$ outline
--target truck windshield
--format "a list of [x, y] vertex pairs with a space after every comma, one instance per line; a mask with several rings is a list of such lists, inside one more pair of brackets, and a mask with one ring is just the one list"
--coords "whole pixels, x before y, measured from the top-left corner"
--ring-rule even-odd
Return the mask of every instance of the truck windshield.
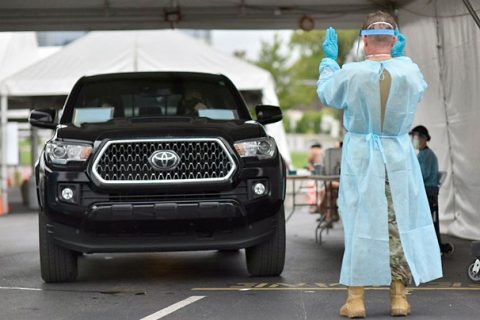
[[244, 119], [246, 110], [238, 96], [233, 95], [233, 88], [222, 80], [203, 80], [178, 79], [124, 79], [92, 82], [83, 84], [77, 96], [72, 113], [67, 116], [67, 120], [77, 126], [87, 123], [100, 123], [107, 122], [113, 119], [150, 117], [173, 117], [177, 116], [188, 117], [205, 117], [220, 120], [229, 120]]

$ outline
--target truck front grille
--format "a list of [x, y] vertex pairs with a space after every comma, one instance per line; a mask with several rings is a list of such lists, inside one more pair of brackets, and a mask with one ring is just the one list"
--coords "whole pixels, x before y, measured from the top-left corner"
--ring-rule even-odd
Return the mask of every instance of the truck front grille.
[[163, 183], [186, 183], [223, 181], [229, 179], [237, 167], [224, 143], [219, 138], [185, 138], [183, 139], [128, 140], [108, 141], [102, 148], [93, 162], [92, 173], [103, 184], [119, 184], [130, 183], [134, 184]]

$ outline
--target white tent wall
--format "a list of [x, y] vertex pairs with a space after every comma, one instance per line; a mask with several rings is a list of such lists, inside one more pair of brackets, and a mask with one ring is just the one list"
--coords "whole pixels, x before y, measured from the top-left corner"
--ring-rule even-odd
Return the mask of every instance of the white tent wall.
[[[439, 199], [442, 232], [468, 239], [480, 239], [480, 171], [477, 166], [480, 161], [479, 125], [480, 121], [480, 91], [478, 85], [480, 81], [480, 30], [461, 1], [438, 0], [436, 1], [416, 1], [399, 12], [400, 24], [407, 39], [406, 53], [419, 65], [429, 86], [417, 112], [416, 123], [425, 125], [431, 132], [432, 140], [430, 145], [439, 158], [440, 170], [447, 172], [447, 177], [441, 188]], [[476, 11], [480, 10], [480, 0], [470, 1]]]
[[[22, 71], [11, 76], [2, 83], [2, 92], [14, 96], [66, 95], [80, 77], [87, 75], [116, 72], [149, 71], [192, 71], [224, 74], [232, 80], [239, 90], [258, 90], [263, 92], [263, 102], [278, 105], [278, 101], [274, 89], [275, 85], [269, 72], [249, 63], [224, 53], [217, 51], [201, 41], [192, 38], [179, 31], [168, 30], [164, 31], [153, 30], [151, 31], [114, 31], [92, 32], [67, 46], [62, 50]], [[267, 132], [275, 138], [282, 155], [289, 164], [291, 160], [282, 123], [267, 125]]]

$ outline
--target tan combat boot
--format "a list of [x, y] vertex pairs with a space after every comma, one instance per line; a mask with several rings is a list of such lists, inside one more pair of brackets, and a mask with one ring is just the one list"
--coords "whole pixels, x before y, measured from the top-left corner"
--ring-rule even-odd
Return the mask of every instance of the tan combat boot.
[[341, 307], [340, 311], [340, 315], [350, 318], [365, 318], [366, 314], [364, 302], [364, 287], [348, 287], [348, 296], [345, 304]]
[[390, 290], [391, 312], [391, 316], [406, 316], [411, 312], [411, 308], [406, 298], [406, 294], [407, 292], [402, 282], [398, 280], [394, 280], [391, 284]]

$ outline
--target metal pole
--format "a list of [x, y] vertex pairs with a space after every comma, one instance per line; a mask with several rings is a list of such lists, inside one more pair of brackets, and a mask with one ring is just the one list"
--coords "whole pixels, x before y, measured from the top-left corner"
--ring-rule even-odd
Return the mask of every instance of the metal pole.
[[1, 186], [2, 208], [2, 213], [4, 214], [8, 213], [8, 204], [7, 187], [8, 189], [7, 180], [7, 152], [6, 148], [7, 144], [7, 139], [6, 135], [7, 131], [7, 118], [8, 102], [8, 98], [5, 94], [0, 97], [0, 125], [2, 137], [1, 140]]
[[463, 0], [463, 2], [465, 5], [470, 14], [479, 28], [480, 28], [480, 19], [478, 15], [472, 6], [469, 0]]
[[[38, 140], [39, 142], [38, 136], [38, 132], [36, 128], [35, 127], [31, 127], [31, 133], [30, 131], [31, 137], [31, 165], [32, 173], [34, 172], [35, 172], [35, 165], [37, 161], [39, 156], [38, 147]], [[32, 174], [32, 178], [34, 175]]]
[[441, 88], [443, 110], [444, 112], [446, 123], [446, 130], [447, 138], [448, 154], [450, 162], [451, 172], [451, 183], [453, 191], [452, 203], [453, 205], [453, 212], [454, 216], [453, 219], [456, 220], [457, 216], [457, 195], [456, 197], [457, 190], [456, 175], [454, 163], [455, 159], [452, 147], [452, 135], [450, 125], [450, 119], [448, 111], [447, 100], [447, 93], [446, 78], [445, 74], [446, 70], [446, 65], [444, 51], [444, 35], [442, 29], [440, 25], [440, 21], [438, 11], [438, 2], [435, 2], [434, 5], [435, 14], [436, 38], [437, 41], [436, 46], [438, 55], [439, 75], [440, 82]]
[[27, 205], [29, 209], [39, 209], [38, 202], [36, 191], [35, 170], [35, 164], [38, 159], [39, 154], [38, 149], [38, 143], [39, 139], [38, 135], [38, 131], [35, 127], [31, 127], [31, 153], [32, 157], [31, 162], [32, 174], [28, 182]]

